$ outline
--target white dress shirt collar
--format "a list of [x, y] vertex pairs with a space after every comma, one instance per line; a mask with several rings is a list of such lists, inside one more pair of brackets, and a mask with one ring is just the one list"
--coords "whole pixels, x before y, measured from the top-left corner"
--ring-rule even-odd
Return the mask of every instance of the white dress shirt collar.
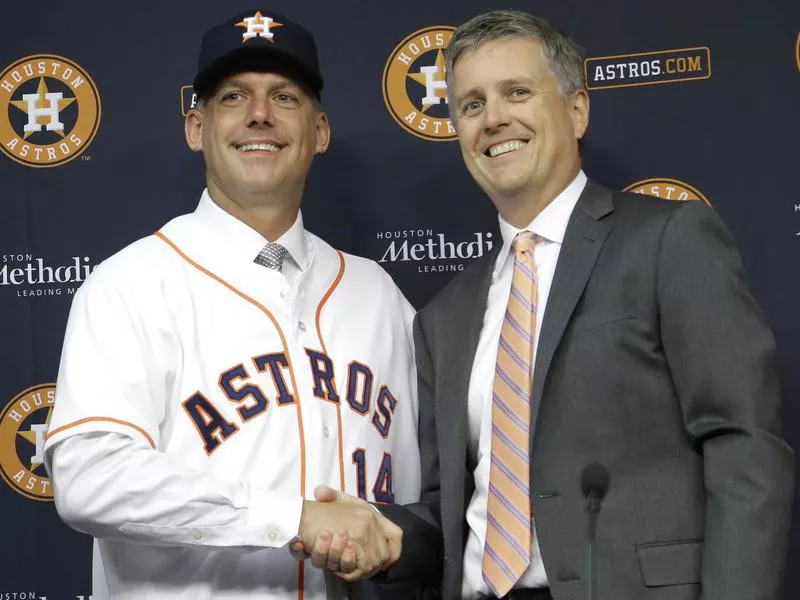
[[[195, 214], [219, 233], [219, 239], [224, 239], [234, 253], [241, 256], [243, 260], [253, 261], [264, 246], [269, 240], [252, 228], [220, 207], [211, 197], [207, 189], [205, 189]], [[297, 264], [301, 271], [305, 271], [309, 267], [310, 259], [310, 253], [306, 243], [306, 239], [301, 211], [298, 211], [297, 216], [292, 226], [278, 239], [274, 241], [287, 249], [289, 257]]]
[[547, 240], [562, 245], [567, 225], [572, 212], [587, 182], [587, 177], [581, 169], [573, 181], [539, 213], [527, 227], [519, 229], [507, 222], [498, 213], [499, 226], [503, 242], [496, 261], [493, 273], [493, 278], [497, 278], [510, 253], [512, 243], [516, 235], [521, 231], [525, 230], [530, 231]]

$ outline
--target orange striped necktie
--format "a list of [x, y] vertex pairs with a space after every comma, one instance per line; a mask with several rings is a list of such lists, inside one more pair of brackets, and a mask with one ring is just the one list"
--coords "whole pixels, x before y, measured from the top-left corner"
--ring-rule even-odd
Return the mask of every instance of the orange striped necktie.
[[529, 447], [533, 346], [536, 318], [537, 279], [534, 258], [534, 249], [539, 237], [530, 232], [522, 231], [513, 240], [511, 249], [515, 256], [511, 288], [499, 341], [493, 388], [491, 458], [487, 513], [487, 529], [482, 566], [483, 578], [498, 598], [508, 593], [530, 564], [531, 532]]

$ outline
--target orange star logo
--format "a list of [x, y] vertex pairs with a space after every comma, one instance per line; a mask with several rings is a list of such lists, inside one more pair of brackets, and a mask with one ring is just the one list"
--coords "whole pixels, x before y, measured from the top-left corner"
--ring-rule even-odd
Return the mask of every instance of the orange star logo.
[[[76, 98], [64, 98], [62, 93], [54, 94], [50, 94], [45, 81], [44, 77], [41, 77], [38, 85], [36, 94], [29, 99], [11, 101], [10, 104], [28, 115], [35, 125], [44, 124], [48, 118], [53, 121], [53, 115], [48, 114], [42, 115], [38, 112], [47, 109], [51, 104], [56, 116], [57, 114], [76, 100]], [[65, 135], [62, 124], [58, 123], [48, 129], [54, 131], [63, 138]], [[39, 131], [40, 127], [30, 127], [24, 131], [23, 139], [27, 139], [30, 134], [36, 131]]]
[[419, 72], [414, 73], [408, 72], [407, 77], [426, 87], [426, 95], [422, 100], [421, 112], [425, 113], [431, 106], [438, 105], [441, 98], [447, 103], [447, 89], [445, 81], [445, 60], [444, 53], [441, 48], [438, 49], [434, 65], [422, 67]]
[[274, 43], [273, 35], [271, 28], [282, 26], [283, 25], [269, 17], [263, 16], [260, 11], [257, 11], [254, 16], [245, 18], [240, 22], [236, 24], [236, 27], [241, 27], [247, 29], [243, 36], [243, 43], [250, 39], [257, 37], [265, 38]]

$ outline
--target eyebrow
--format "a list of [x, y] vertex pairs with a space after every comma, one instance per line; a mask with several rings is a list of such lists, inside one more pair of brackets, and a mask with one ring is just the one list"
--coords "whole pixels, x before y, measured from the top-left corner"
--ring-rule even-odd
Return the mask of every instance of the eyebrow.
[[268, 87], [269, 91], [272, 92], [280, 90], [290, 89], [295, 90], [302, 91], [303, 89], [301, 86], [288, 78], [282, 81], [275, 82]]
[[[537, 81], [526, 77], [520, 78], [511, 78], [502, 80], [498, 82], [493, 82], [492, 86], [498, 85], [502, 88], [505, 88], [517, 85], [537, 86]], [[482, 95], [483, 88], [479, 86], [475, 86], [455, 98], [456, 105], [460, 105], [465, 99]]]

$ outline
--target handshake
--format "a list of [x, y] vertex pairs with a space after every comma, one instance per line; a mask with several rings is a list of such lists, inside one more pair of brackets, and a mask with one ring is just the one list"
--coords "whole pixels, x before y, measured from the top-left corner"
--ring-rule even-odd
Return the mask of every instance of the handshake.
[[365, 501], [324, 486], [315, 488], [315, 501], [304, 501], [298, 540], [290, 544], [291, 555], [299, 561], [310, 558], [314, 566], [330, 571], [342, 579], [350, 582], [371, 576], [390, 567], [400, 556], [402, 545], [402, 530], [378, 512], [375, 508]]

